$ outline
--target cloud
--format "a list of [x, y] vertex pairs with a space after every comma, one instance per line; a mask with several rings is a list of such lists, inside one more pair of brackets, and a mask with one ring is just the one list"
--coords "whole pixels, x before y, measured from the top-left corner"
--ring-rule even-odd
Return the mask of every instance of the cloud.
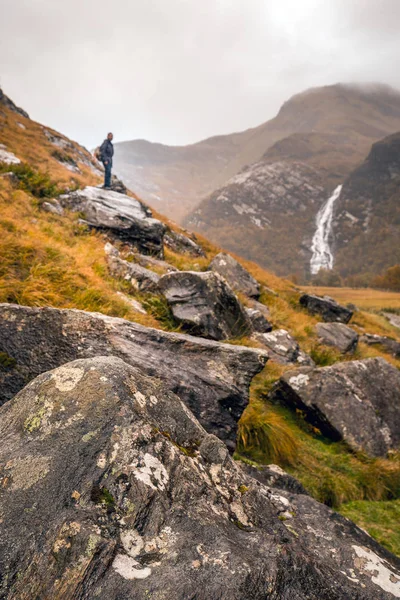
[[288, 97], [309, 87], [344, 81], [382, 81], [400, 88], [399, 50], [397, 26], [400, 18], [400, 2], [394, 0], [337, 0], [330, 2], [323, 0], [204, 0], [116, 0], [112, 3], [104, 0], [70, 0], [61, 4], [50, 0], [0, 0], [2, 17], [0, 24], [0, 82], [6, 92], [36, 119], [48, 124], [91, 147], [97, 144], [108, 130], [114, 130], [116, 139], [144, 138], [173, 144], [188, 143], [212, 135], [244, 129], [259, 124], [273, 116]]

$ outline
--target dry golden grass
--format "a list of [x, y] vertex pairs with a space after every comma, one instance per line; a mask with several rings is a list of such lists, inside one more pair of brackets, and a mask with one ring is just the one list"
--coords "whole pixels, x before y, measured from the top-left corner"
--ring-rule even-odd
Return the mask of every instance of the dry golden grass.
[[326, 295], [330, 296], [342, 304], [350, 303], [355, 304], [360, 310], [378, 311], [392, 308], [400, 311], [400, 293], [376, 290], [368, 288], [349, 288], [327, 287], [315, 287], [310, 286], [301, 288], [308, 293], [314, 293], [318, 295]]

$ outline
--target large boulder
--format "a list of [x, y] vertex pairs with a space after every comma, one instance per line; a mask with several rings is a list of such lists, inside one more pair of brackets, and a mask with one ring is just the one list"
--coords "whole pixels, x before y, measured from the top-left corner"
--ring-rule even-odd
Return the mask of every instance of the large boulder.
[[224, 279], [219, 274], [211, 272], [197, 272], [185, 271], [163, 275], [159, 281], [159, 287], [167, 300], [176, 319], [194, 335], [217, 340], [221, 340], [238, 337], [248, 334], [251, 330], [251, 325], [243, 307]]
[[229, 284], [235, 291], [239, 291], [253, 298], [258, 298], [260, 295], [260, 285], [254, 278], [241, 264], [228, 254], [224, 253], [220, 253], [214, 257], [209, 266], [209, 269], [220, 274], [227, 280]]
[[107, 257], [107, 262], [110, 273], [114, 278], [121, 279], [129, 283], [134, 290], [149, 292], [158, 292], [158, 283], [160, 276], [152, 271], [135, 263], [126, 261], [115, 255], [109, 254]]
[[0, 516], [0, 597], [12, 600], [52, 599], [163, 600], [350, 600], [390, 600], [400, 596], [400, 562], [349, 521], [309, 497], [272, 489], [249, 477], [233, 462], [222, 442], [205, 431], [178, 398], [160, 383], [114, 357], [98, 357], [73, 362], [38, 377], [0, 410]]
[[75, 359], [104, 355], [112, 355], [120, 357], [128, 363], [142, 369], [145, 373], [159, 377], [189, 406], [206, 429], [225, 440], [229, 447], [233, 449], [235, 444], [237, 423], [248, 402], [250, 381], [266, 364], [267, 354], [259, 350], [201, 339], [181, 334], [164, 332], [121, 319], [77, 310], [61, 310], [49, 308], [32, 308], [0, 303], [0, 404], [11, 398], [29, 381], [41, 373]]
[[308, 310], [312, 314], [321, 315], [324, 321], [329, 322], [337, 322], [348, 323], [353, 315], [353, 311], [345, 307], [340, 305], [333, 299], [326, 296], [322, 297], [309, 294], [303, 294], [300, 298], [300, 304]]
[[330, 323], [318, 323], [316, 326], [316, 330], [320, 343], [334, 347], [344, 353], [349, 352], [353, 352], [357, 347], [359, 335], [352, 329], [343, 323], [335, 322]]
[[89, 186], [60, 196], [59, 200], [63, 207], [83, 214], [85, 221], [89, 226], [112, 233], [118, 238], [127, 241], [144, 253], [163, 257], [163, 239], [166, 228], [162, 222], [151, 217], [151, 211], [137, 200], [124, 194], [100, 188]]
[[387, 352], [396, 358], [400, 358], [400, 342], [392, 338], [385, 336], [381, 336], [374, 334], [364, 334], [360, 339], [360, 341], [368, 345], [376, 345], [381, 346], [383, 350]]
[[280, 329], [265, 333], [253, 333], [252, 338], [259, 342], [267, 349], [269, 357], [272, 361], [285, 365], [291, 364], [295, 364], [303, 366], [314, 366], [314, 363], [310, 356], [300, 349], [298, 342], [284, 329]]
[[285, 372], [271, 398], [282, 402], [292, 408], [301, 410], [305, 413], [307, 420], [320, 429], [322, 433], [334, 440], [344, 440], [353, 450], [362, 451], [373, 456], [385, 456], [389, 450], [398, 448], [400, 444], [400, 371], [381, 358], [373, 358], [364, 360], [339, 363], [332, 366], [312, 370], [307, 369]]

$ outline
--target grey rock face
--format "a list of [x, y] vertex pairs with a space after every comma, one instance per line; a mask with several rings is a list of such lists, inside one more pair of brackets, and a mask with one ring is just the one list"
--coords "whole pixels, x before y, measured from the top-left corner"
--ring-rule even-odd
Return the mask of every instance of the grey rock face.
[[64, 210], [60, 203], [56, 200], [55, 199], [50, 201], [46, 201], [41, 204], [41, 209], [47, 212], [58, 215], [59, 216], [63, 216], [64, 212]]
[[389, 321], [391, 325], [400, 329], [400, 315], [398, 315], [394, 313], [387, 312], [383, 312], [383, 314]]
[[353, 352], [357, 347], [359, 335], [352, 329], [343, 323], [332, 322], [334, 323], [318, 323], [316, 326], [316, 331], [320, 341], [324, 344], [332, 346], [344, 353], [349, 352]]
[[164, 237], [164, 242], [167, 247], [176, 252], [181, 253], [188, 254], [194, 256], [205, 256], [204, 252], [200, 245], [195, 242], [194, 240], [189, 237], [175, 231], [169, 230]]
[[316, 426], [326, 435], [335, 440], [344, 439], [353, 449], [363, 451], [373, 456], [385, 456], [390, 449], [397, 448], [400, 444], [400, 372], [380, 357], [364, 360], [339, 363], [332, 366], [310, 370], [304, 369], [285, 373], [273, 394], [273, 399], [280, 401], [292, 408], [299, 408], [305, 412], [309, 421]]
[[254, 333], [252, 337], [261, 343], [267, 348], [270, 359], [281, 364], [296, 364], [304, 366], [312, 366], [315, 364], [308, 355], [300, 349], [299, 345], [295, 339], [284, 329], [276, 330], [267, 333]]
[[0, 466], [1, 485], [0, 558], [1, 570], [0, 597], [15, 600], [48, 599], [167, 600], [267, 600], [389, 600], [400, 596], [400, 562], [349, 521], [310, 498], [269, 488], [247, 475], [232, 461], [222, 443], [207, 434], [177, 397], [156, 380], [150, 378], [115, 357], [99, 357], [70, 363], [40, 376], [0, 410]]
[[256, 308], [252, 308], [246, 307], [245, 311], [251, 323], [252, 327], [255, 332], [264, 333], [272, 331], [272, 326], [270, 322], [266, 318], [263, 312]]
[[300, 304], [306, 308], [312, 314], [316, 314], [321, 315], [324, 321], [329, 322], [339, 322], [348, 323], [353, 315], [353, 312], [347, 308], [340, 305], [334, 300], [332, 298], [315, 296], [316, 295], [304, 294], [300, 299]]
[[160, 276], [154, 272], [134, 263], [126, 261], [117, 256], [109, 255], [107, 257], [107, 261], [110, 273], [114, 278], [121, 279], [129, 282], [133, 289], [140, 291], [156, 292], [158, 289], [158, 283]]
[[243, 307], [224, 279], [218, 274], [211, 272], [186, 272], [169, 273], [160, 278], [159, 287], [166, 298], [176, 319], [193, 334], [216, 340], [220, 340], [243, 336], [251, 331], [251, 326]]
[[260, 285], [244, 267], [228, 254], [224, 253], [219, 253], [210, 263], [209, 269], [223, 276], [234, 290], [242, 292], [248, 296], [257, 299], [260, 295]]
[[146, 268], [150, 268], [154, 267], [160, 270], [164, 273], [171, 272], [175, 272], [179, 270], [167, 262], [162, 260], [160, 260], [148, 255], [144, 255], [134, 252], [132, 255], [135, 262], [142, 266]]
[[29, 381], [41, 373], [75, 359], [105, 355], [117, 356], [148, 374], [158, 377], [188, 405], [206, 429], [224, 440], [233, 450], [236, 436], [237, 423], [248, 402], [249, 386], [252, 379], [265, 365], [268, 356], [263, 351], [204, 340], [181, 334], [164, 332], [121, 319], [75, 310], [39, 309], [14, 305], [0, 304], [0, 354], [0, 392], [0, 404], [10, 399]]
[[400, 358], [400, 342], [394, 339], [390, 338], [386, 336], [381, 336], [373, 334], [364, 334], [359, 340], [369, 345], [380, 345], [386, 351], [391, 354], [396, 358]]
[[0, 104], [2, 104], [13, 111], [22, 116], [29, 119], [29, 117], [28, 113], [21, 108], [15, 105], [15, 104], [9, 97], [5, 95], [1, 88], [0, 89]]
[[89, 186], [82, 190], [77, 190], [60, 196], [59, 200], [63, 207], [70, 210], [82, 212], [87, 223], [94, 228], [111, 232], [120, 239], [128, 241], [145, 254], [153, 254], [163, 258], [163, 238], [165, 231], [165, 225], [158, 220], [151, 218], [151, 211], [137, 200], [118, 192]]
[[257, 466], [257, 467], [244, 463], [239, 463], [242, 469], [249, 475], [266, 486], [284, 490], [296, 494], [307, 494], [307, 492], [301, 483], [296, 478], [285, 472], [282, 468], [277, 465], [271, 464], [264, 466]]

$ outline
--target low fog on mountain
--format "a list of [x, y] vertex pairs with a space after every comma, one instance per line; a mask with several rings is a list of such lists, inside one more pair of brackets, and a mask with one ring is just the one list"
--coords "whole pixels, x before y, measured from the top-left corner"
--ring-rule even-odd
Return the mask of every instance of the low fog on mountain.
[[238, 131], [257, 125], [273, 117], [282, 103], [292, 95], [309, 87], [352, 81], [366, 82], [377, 81], [400, 87], [400, 46], [398, 39], [400, 4], [397, 0], [337, 0], [330, 2], [322, 0], [207, 0], [198, 3], [191, 0], [118, 0], [111, 4], [103, 0], [56, 2], [49, 0], [2, 0], [0, 24], [0, 84], [16, 102], [22, 104], [34, 118], [44, 121], [93, 149], [108, 130], [113, 130], [118, 141], [141, 138], [168, 144], [188, 144], [216, 134]]

